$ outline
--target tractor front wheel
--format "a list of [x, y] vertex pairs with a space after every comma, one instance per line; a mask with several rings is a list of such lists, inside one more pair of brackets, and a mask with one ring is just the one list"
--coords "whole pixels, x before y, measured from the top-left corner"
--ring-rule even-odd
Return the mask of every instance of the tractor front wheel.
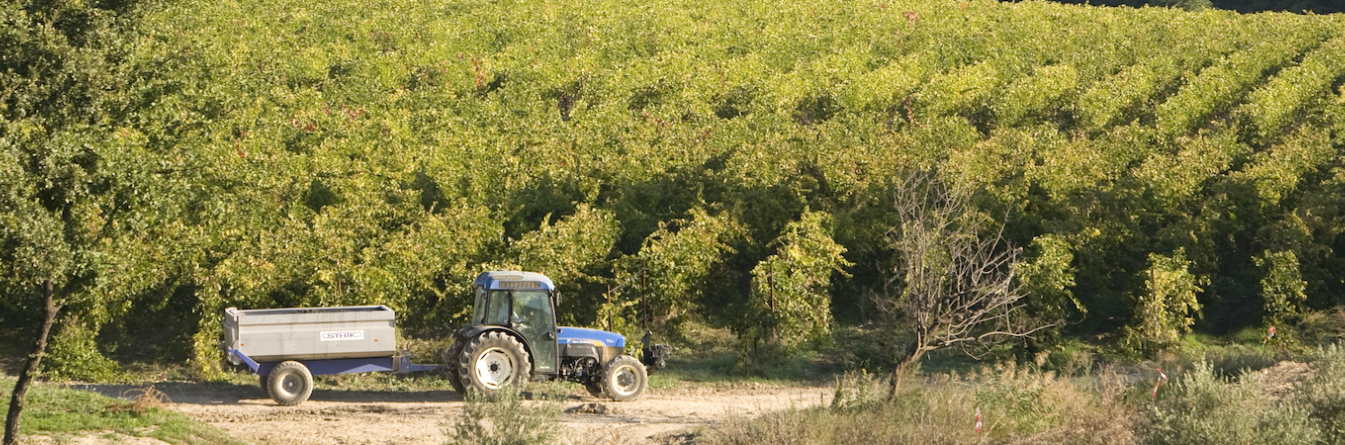
[[645, 366], [632, 356], [622, 355], [610, 361], [603, 367], [599, 379], [599, 383], [605, 396], [616, 401], [627, 401], [634, 400], [640, 397], [646, 388], [648, 378]]
[[520, 342], [510, 335], [497, 331], [479, 335], [464, 346], [458, 358], [458, 371], [461, 384], [466, 388], [475, 390], [482, 393], [491, 393], [512, 386], [522, 386], [531, 374], [531, 366], [529, 355]]

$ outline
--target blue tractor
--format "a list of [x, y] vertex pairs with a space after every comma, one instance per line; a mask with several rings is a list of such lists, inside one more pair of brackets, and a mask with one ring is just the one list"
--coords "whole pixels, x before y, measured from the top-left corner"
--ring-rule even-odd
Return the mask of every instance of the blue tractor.
[[633, 400], [641, 396], [647, 386], [648, 374], [663, 368], [670, 353], [668, 345], [651, 345], [649, 332], [643, 339], [641, 360], [625, 354], [626, 339], [620, 334], [594, 329], [556, 326], [555, 312], [560, 296], [551, 280], [540, 273], [514, 271], [493, 271], [480, 274], [474, 282], [475, 301], [470, 324], [454, 333], [452, 346], [443, 353], [447, 375], [453, 387], [460, 392], [471, 390], [488, 393], [533, 380], [568, 380], [583, 383], [592, 395], [620, 401]]

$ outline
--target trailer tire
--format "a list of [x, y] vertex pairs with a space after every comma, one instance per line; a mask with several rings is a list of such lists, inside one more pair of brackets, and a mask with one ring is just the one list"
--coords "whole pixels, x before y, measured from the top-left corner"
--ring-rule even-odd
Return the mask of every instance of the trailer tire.
[[297, 405], [307, 400], [311, 394], [313, 387], [313, 381], [311, 373], [302, 363], [295, 361], [287, 361], [281, 363], [271, 370], [270, 374], [266, 377], [267, 383], [266, 387], [271, 398], [278, 404], [282, 406], [290, 406]]
[[647, 386], [648, 378], [645, 366], [632, 356], [622, 355], [608, 362], [603, 368], [600, 374], [599, 381], [604, 396], [616, 401], [630, 401], [639, 398]]
[[444, 351], [443, 358], [445, 365], [445, 372], [453, 390], [461, 394], [465, 392], [465, 388], [462, 379], [457, 363], [463, 347], [465, 340], [456, 337], [451, 347]]
[[474, 338], [463, 347], [458, 359], [458, 368], [459, 376], [464, 387], [482, 393], [491, 393], [512, 386], [521, 387], [528, 379], [531, 374], [531, 364], [529, 355], [520, 342], [512, 336], [498, 331], [484, 333]]

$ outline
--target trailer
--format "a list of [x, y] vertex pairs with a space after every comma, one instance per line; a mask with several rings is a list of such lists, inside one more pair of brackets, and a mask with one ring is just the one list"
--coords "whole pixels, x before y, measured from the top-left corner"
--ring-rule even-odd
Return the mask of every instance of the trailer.
[[396, 347], [395, 314], [391, 308], [380, 306], [369, 306], [240, 310], [232, 307], [225, 310], [223, 347], [230, 361], [236, 365], [245, 364], [259, 377], [259, 383], [278, 404], [287, 406], [301, 403], [311, 396], [314, 375], [377, 372], [406, 373], [444, 369], [443, 365], [412, 364], [406, 351], [398, 351]]

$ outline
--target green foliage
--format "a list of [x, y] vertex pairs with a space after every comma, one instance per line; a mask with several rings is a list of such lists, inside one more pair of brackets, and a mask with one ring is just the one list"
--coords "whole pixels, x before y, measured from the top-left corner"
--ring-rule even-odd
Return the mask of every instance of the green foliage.
[[1098, 81], [1082, 94], [1078, 103], [1078, 114], [1088, 128], [1102, 128], [1122, 117], [1124, 109], [1133, 107], [1137, 102], [1150, 97], [1162, 89], [1167, 82], [1176, 77], [1176, 64], [1169, 56], [1157, 55], [1153, 59], [1129, 66], [1109, 77]]
[[1266, 315], [1265, 323], [1271, 326], [1283, 325], [1287, 321], [1297, 321], [1302, 319], [1306, 309], [1301, 306], [1307, 297], [1305, 293], [1306, 283], [1302, 280], [1297, 257], [1292, 251], [1271, 252], [1267, 250], [1259, 257], [1254, 258], [1256, 265], [1264, 271], [1261, 283]]
[[749, 317], [739, 334], [744, 340], [743, 351], [752, 360], [763, 360], [779, 346], [787, 354], [796, 354], [801, 346], [827, 338], [833, 322], [829, 311], [831, 279], [833, 273], [846, 275], [845, 268], [853, 265], [842, 256], [846, 249], [832, 240], [831, 218], [829, 214], [805, 209], [799, 220], [790, 223], [778, 241], [777, 253], [765, 259], [753, 269], [753, 287], [749, 302]]
[[529, 233], [511, 244], [510, 250], [522, 269], [546, 274], [558, 283], [575, 283], [585, 276], [585, 271], [595, 264], [606, 260], [619, 234], [619, 226], [611, 213], [582, 204], [576, 208], [575, 213], [552, 225], [546, 222], [537, 230]]
[[484, 269], [521, 266], [551, 274], [566, 293], [561, 319], [578, 325], [668, 326], [694, 318], [725, 326], [760, 315], [763, 277], [799, 266], [794, 254], [773, 243], [807, 208], [831, 216], [826, 236], [854, 267], [819, 284], [786, 276], [807, 298], [806, 332], [832, 321], [867, 322], [879, 317], [867, 291], [884, 287], [898, 259], [885, 235], [898, 224], [891, 202], [901, 172], [914, 168], [948, 172], [974, 188], [976, 212], [1013, 217], [1005, 241], [1023, 247], [1046, 235], [1056, 240], [1023, 277], [1042, 294], [1040, 314], [1070, 305], [1087, 308], [1090, 316], [1070, 330], [1082, 335], [1114, 335], [1132, 311], [1130, 296], [1146, 294], [1148, 254], [1186, 247], [1192, 273], [1210, 278], [1200, 297], [1234, 306], [1202, 322], [1231, 331], [1261, 322], [1259, 310], [1239, 310], [1262, 275], [1250, 273], [1257, 251], [1294, 251], [1310, 307], [1327, 307], [1345, 290], [1334, 241], [1340, 230], [1341, 182], [1334, 170], [1345, 118], [1339, 87], [1342, 17], [1073, 6], [1041, 2], [903, 0], [643, 3], [623, 0], [572, 3], [464, 1], [190, 2], [140, 2], [106, 13], [80, 1], [4, 6], [0, 91], [0, 261], [5, 323], [29, 326], [39, 283], [52, 278], [69, 309], [93, 328], [129, 333], [124, 315], [159, 307], [192, 328], [190, 361], [201, 376], [219, 376], [218, 317], [223, 308], [387, 303], [411, 336], [434, 336], [466, 317], [470, 278]]
[[1186, 201], [1202, 190], [1209, 179], [1228, 170], [1236, 159], [1247, 154], [1249, 150], [1237, 141], [1234, 132], [1226, 130], [1217, 130], [1213, 132], [1201, 132], [1195, 136], [1178, 138], [1174, 153], [1161, 152], [1151, 154], [1134, 173], [1137, 179], [1145, 183], [1162, 204], [1173, 205]]
[[1324, 43], [1304, 56], [1301, 62], [1280, 72], [1268, 82], [1252, 92], [1242, 110], [1249, 115], [1261, 137], [1269, 137], [1277, 134], [1286, 126], [1302, 118], [1300, 114], [1311, 101], [1329, 89], [1333, 81], [1340, 77], [1345, 66], [1345, 38], [1337, 37]]
[[933, 76], [917, 95], [921, 102], [926, 104], [930, 112], [936, 114], [946, 114], [966, 112], [983, 107], [1001, 83], [1000, 74], [995, 66], [987, 61], [965, 66], [952, 71]]
[[451, 427], [446, 433], [450, 438], [449, 444], [514, 445], [555, 444], [560, 437], [560, 404], [548, 401], [526, 403], [516, 391], [497, 391], [488, 395], [472, 392], [467, 395], [462, 414], [450, 420]]
[[1179, 378], [1159, 395], [1158, 401], [1146, 412], [1149, 422], [1141, 432], [1144, 444], [1249, 444], [1316, 443], [1322, 437], [1310, 418], [1310, 411], [1296, 404], [1266, 399], [1261, 393], [1261, 387], [1255, 375], [1246, 375], [1240, 382], [1232, 382], [1217, 376], [1210, 365], [1202, 362]]
[[1068, 64], [1038, 67], [1032, 75], [1021, 77], [1007, 88], [1003, 95], [993, 107], [1001, 125], [1015, 125], [1019, 123], [1032, 112], [1043, 114], [1038, 118], [1050, 118], [1049, 110], [1058, 108], [1068, 101], [1070, 94], [1077, 88], [1079, 81], [1079, 72]]
[[1196, 297], [1208, 280], [1193, 275], [1189, 270], [1191, 262], [1185, 258], [1185, 248], [1180, 248], [1171, 255], [1149, 254], [1149, 267], [1144, 273], [1146, 292], [1135, 296], [1134, 314], [1130, 323], [1125, 329], [1125, 345], [1136, 350], [1147, 350], [1175, 343], [1181, 335], [1189, 331], [1201, 309]]
[[62, 329], [52, 339], [43, 363], [48, 370], [47, 374], [56, 379], [97, 383], [113, 381], [122, 375], [120, 366], [106, 357], [99, 349], [94, 332], [76, 321], [72, 321], [63, 325]]
[[1200, 71], [1197, 75], [1189, 77], [1178, 93], [1157, 108], [1157, 126], [1165, 133], [1173, 136], [1187, 133], [1210, 116], [1229, 107], [1265, 75], [1266, 71], [1286, 63], [1294, 57], [1303, 46], [1321, 37], [1320, 30], [1313, 28], [1306, 28], [1289, 33], [1281, 38], [1260, 43], [1218, 60], [1214, 65]]
[[1087, 309], [1071, 290], [1076, 285], [1074, 276], [1078, 272], [1072, 264], [1074, 257], [1069, 243], [1060, 237], [1052, 235], [1043, 235], [1034, 239], [1030, 248], [1029, 260], [1015, 264], [1015, 274], [1022, 286], [1022, 290], [1027, 297], [1029, 312], [1045, 321], [1064, 320], [1075, 312], [1086, 315]]
[[1211, 0], [1155, 0], [1149, 4], [1156, 6], [1159, 6], [1177, 8], [1190, 11], [1196, 11], [1208, 8], [1212, 8], [1213, 4]]
[[743, 228], [726, 213], [714, 216], [699, 208], [693, 208], [688, 218], [659, 223], [659, 228], [648, 236], [637, 254], [620, 260], [615, 280], [628, 300], [641, 304], [639, 317], [642, 323], [653, 323], [660, 326], [688, 314], [695, 313], [712, 283], [708, 281], [714, 267], [722, 263], [725, 255], [735, 253], [731, 247], [725, 243], [729, 238], [743, 235]]
[[1336, 153], [1325, 133], [1310, 127], [1305, 127], [1287, 136], [1284, 142], [1254, 156], [1250, 165], [1238, 172], [1234, 177], [1238, 179], [1245, 179], [1253, 183], [1263, 205], [1276, 205], [1295, 190], [1305, 175], [1313, 173], [1335, 159]]

